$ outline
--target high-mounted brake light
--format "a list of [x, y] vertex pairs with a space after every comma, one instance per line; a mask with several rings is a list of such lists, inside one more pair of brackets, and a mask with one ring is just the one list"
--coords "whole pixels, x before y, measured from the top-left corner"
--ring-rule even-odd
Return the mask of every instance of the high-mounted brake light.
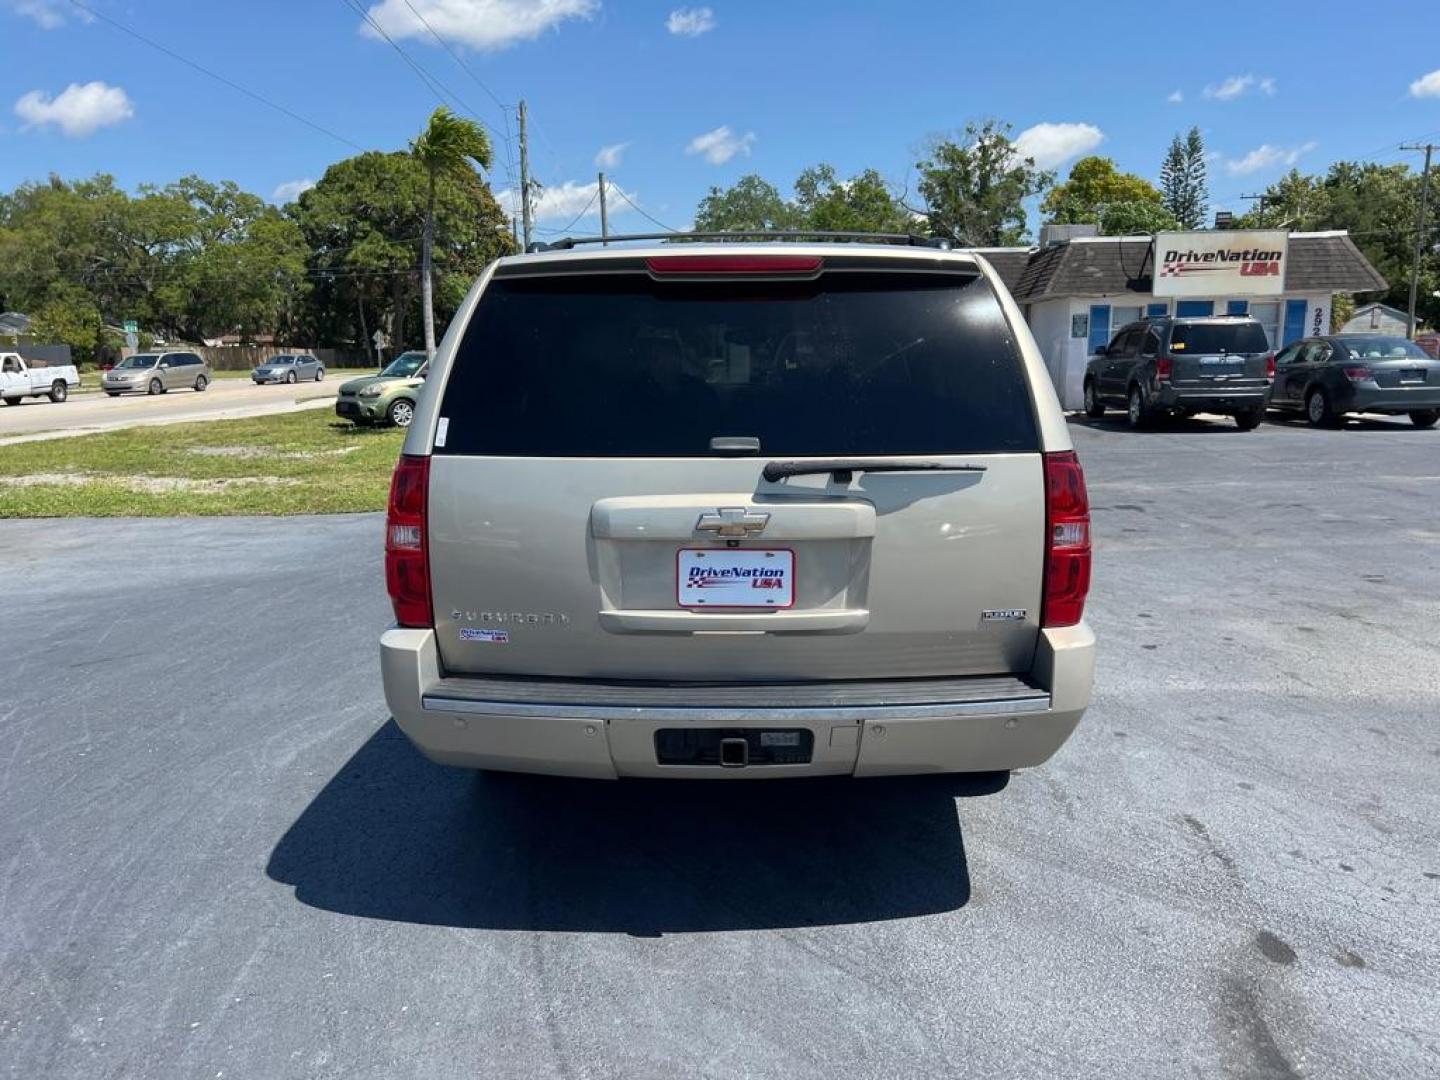
[[385, 565], [387, 588], [397, 622], [402, 627], [427, 628], [433, 625], [428, 557], [427, 516], [429, 456], [401, 455], [393, 475], [386, 522]]
[[671, 255], [648, 257], [645, 261], [650, 274], [660, 276], [691, 275], [814, 275], [824, 267], [823, 257], [791, 254], [754, 254], [749, 255]]
[[1156, 364], [1156, 377], [1158, 381], [1168, 381], [1171, 377], [1173, 370], [1173, 359], [1169, 357], [1157, 357]]
[[1092, 558], [1088, 496], [1082, 469], [1074, 450], [1044, 454], [1047, 538], [1041, 625], [1047, 628], [1073, 626], [1081, 621], [1090, 582]]

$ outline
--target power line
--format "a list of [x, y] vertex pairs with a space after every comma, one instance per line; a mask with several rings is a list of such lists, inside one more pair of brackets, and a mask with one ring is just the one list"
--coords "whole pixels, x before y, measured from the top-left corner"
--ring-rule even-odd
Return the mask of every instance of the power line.
[[642, 208], [635, 204], [628, 194], [618, 185], [613, 185], [612, 189], [633, 209], [658, 227], [668, 232], [677, 233], [681, 231], [673, 228], [659, 221]]
[[348, 7], [361, 17], [367, 23], [390, 45], [421, 81], [442, 104], [446, 104], [447, 97], [478, 122], [494, 133], [498, 138], [498, 133], [482, 119], [456, 94], [407, 53], [361, 5], [358, 0], [340, 0]]
[[558, 233], [563, 234], [567, 233], [572, 228], [587, 214], [596, 201], [599, 196], [599, 188], [597, 184], [596, 190], [582, 209], [566, 226], [558, 229], [539, 229], [535, 230], [552, 234]]
[[507, 179], [513, 188], [515, 180], [515, 164], [512, 149], [513, 135], [509, 118], [509, 108], [473, 70], [456, 50], [452, 48], [418, 9], [408, 0], [404, 0], [405, 5], [420, 22], [434, 39], [451, 57], [462, 70], [487, 94], [497, 107], [502, 117], [505, 128], [505, 138], [504, 145]]
[[68, 0], [71, 4], [95, 18], [106, 23], [157, 51], [196, 70], [210, 78], [310, 128], [358, 151], [364, 152], [364, 147], [309, 119], [227, 78], [189, 58], [145, 36], [113, 18], [77, 0]]

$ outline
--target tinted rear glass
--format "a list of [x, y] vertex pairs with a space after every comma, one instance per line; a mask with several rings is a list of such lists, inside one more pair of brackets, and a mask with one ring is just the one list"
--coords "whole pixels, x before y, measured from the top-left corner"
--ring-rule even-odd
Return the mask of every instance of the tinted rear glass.
[[1263, 353], [1268, 351], [1268, 342], [1263, 328], [1255, 322], [1229, 324], [1215, 323], [1178, 323], [1173, 326], [1171, 336], [1171, 346], [1187, 353]]
[[1341, 339], [1352, 357], [1364, 359], [1409, 359], [1430, 360], [1430, 356], [1420, 346], [1409, 340], [1395, 337], [1376, 336]]
[[446, 446], [436, 453], [576, 457], [711, 456], [712, 437], [758, 437], [763, 455], [855, 455], [1037, 451], [1039, 437], [1018, 351], [991, 286], [973, 275], [829, 273], [816, 282], [706, 284], [657, 282], [642, 274], [495, 280], [487, 288], [468, 327], [447, 383], [440, 415], [449, 419]]

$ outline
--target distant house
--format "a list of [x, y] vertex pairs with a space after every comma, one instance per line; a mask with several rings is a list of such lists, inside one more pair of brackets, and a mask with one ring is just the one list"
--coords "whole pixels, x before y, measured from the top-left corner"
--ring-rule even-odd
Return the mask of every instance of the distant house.
[[1408, 313], [1390, 306], [1376, 302], [1358, 307], [1351, 318], [1340, 329], [1340, 333], [1376, 333], [1395, 336], [1406, 336], [1408, 328]]

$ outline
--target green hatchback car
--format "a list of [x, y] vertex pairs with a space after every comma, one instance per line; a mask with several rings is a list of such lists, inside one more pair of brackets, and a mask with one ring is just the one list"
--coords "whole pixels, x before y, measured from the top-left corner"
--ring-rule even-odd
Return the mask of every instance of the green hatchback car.
[[427, 373], [427, 355], [422, 350], [402, 353], [378, 374], [348, 381], [340, 386], [335, 407], [336, 415], [359, 424], [390, 424], [400, 427], [408, 427], [413, 419], [418, 395]]

